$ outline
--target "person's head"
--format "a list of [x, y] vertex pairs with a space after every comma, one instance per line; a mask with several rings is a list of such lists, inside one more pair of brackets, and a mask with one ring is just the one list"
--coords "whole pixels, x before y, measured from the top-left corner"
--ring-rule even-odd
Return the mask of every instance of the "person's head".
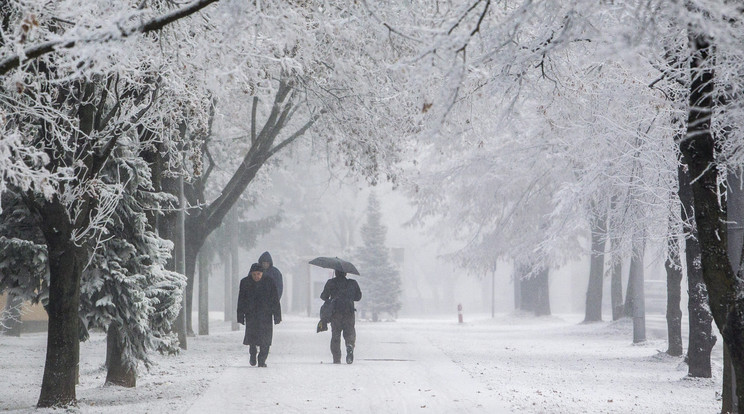
[[263, 274], [263, 270], [261, 266], [257, 263], [251, 264], [251, 268], [249, 273], [252, 279], [256, 282], [260, 281], [262, 278]]
[[347, 273], [346, 272], [338, 271], [340, 270], [335, 270], [335, 276], [338, 277], [346, 277]]
[[262, 253], [258, 260], [258, 262], [264, 270], [266, 270], [273, 266], [273, 260], [269, 252], [267, 251], [263, 253]]

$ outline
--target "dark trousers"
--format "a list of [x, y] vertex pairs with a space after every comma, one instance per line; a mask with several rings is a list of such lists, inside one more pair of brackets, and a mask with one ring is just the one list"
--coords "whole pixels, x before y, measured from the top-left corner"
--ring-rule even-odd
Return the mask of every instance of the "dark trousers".
[[256, 356], [257, 352], [258, 352], [257, 358], [258, 360], [258, 364], [264, 364], [266, 361], [269, 352], [270, 346], [260, 346], [260, 351], [258, 351], [258, 346], [254, 345], [250, 345], [249, 350], [251, 356]]
[[340, 362], [341, 358], [340, 340], [342, 332], [347, 349], [350, 345], [353, 349], [355, 345], [356, 336], [355, 327], [355, 314], [353, 313], [339, 313], [333, 314], [330, 321], [331, 325], [331, 340], [330, 347], [333, 357], [334, 362]]

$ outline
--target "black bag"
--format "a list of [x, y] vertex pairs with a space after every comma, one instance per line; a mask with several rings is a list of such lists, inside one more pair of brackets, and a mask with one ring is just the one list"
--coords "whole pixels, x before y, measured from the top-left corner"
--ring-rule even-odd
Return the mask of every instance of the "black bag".
[[329, 300], [324, 302], [320, 309], [320, 317], [321, 321], [330, 322], [332, 314], [333, 314], [335, 301], [331, 300]]
[[329, 330], [327, 326], [330, 321], [332, 314], [333, 314], [334, 302], [329, 300], [324, 302], [320, 309], [320, 320], [317, 325], [316, 329], [316, 333]]

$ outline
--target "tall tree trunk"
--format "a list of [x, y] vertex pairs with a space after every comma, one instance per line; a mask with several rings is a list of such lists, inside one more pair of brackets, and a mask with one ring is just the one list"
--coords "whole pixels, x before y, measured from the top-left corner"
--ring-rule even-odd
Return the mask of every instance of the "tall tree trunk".
[[[735, 272], [741, 272], [742, 252], [744, 248], [744, 193], [742, 177], [730, 171], [727, 178], [727, 190], [726, 194], [727, 206], [727, 224], [728, 238], [727, 249], [729, 258], [729, 262]], [[724, 343], [724, 360], [723, 358], [724, 371], [722, 388], [722, 413], [734, 413], [738, 411], [738, 400], [736, 390], [735, 374], [732, 359], [728, 348]]]
[[585, 317], [584, 323], [602, 321], [602, 302], [603, 290], [604, 268], [604, 254], [606, 242], [605, 237], [606, 233], [605, 224], [605, 219], [600, 219], [596, 218], [592, 220], [591, 229], [591, 252], [589, 280], [586, 297]]
[[121, 335], [119, 331], [120, 327], [113, 323], [109, 325], [107, 333], [107, 349], [106, 356], [107, 372], [106, 383], [132, 388], [136, 386], [136, 366], [132, 363], [125, 363], [123, 356], [123, 348], [121, 344]]
[[725, 343], [724, 345], [724, 355], [723, 362], [724, 368], [722, 382], [722, 408], [721, 413], [724, 414], [735, 413], [739, 412], [738, 408], [739, 402], [737, 397], [735, 373], [730, 353]]
[[209, 335], [209, 298], [208, 289], [209, 285], [210, 261], [205, 254], [200, 254], [199, 259], [199, 335]]
[[682, 334], [681, 329], [682, 325], [681, 296], [681, 290], [682, 270], [680, 260], [680, 254], [678, 241], [670, 230], [669, 236], [667, 257], [665, 262], [665, 266], [667, 277], [667, 305], [666, 316], [668, 331], [668, 347], [667, 354], [673, 356], [683, 356], [683, 351]]
[[226, 322], [235, 320], [235, 313], [232, 308], [233, 276], [231, 255], [227, 252], [223, 256], [224, 295], [224, 321]]
[[701, 265], [701, 249], [695, 224], [694, 204], [692, 189], [690, 185], [690, 176], [684, 165], [679, 165], [678, 170], [679, 192], [680, 197], [685, 238], [685, 252], [688, 286], [688, 299], [689, 331], [687, 361], [688, 365], [688, 376], [693, 377], [710, 378], [712, 374], [711, 361], [711, 353], [717, 339], [712, 332], [712, 317], [708, 305], [708, 295], [703, 276], [703, 271]]
[[519, 304], [519, 310], [535, 313], [536, 308], [536, 300], [537, 292], [534, 277], [530, 273], [530, 267], [523, 265], [518, 265], [516, 276], [519, 280], [519, 295], [520, 299]]
[[193, 328], [192, 318], [193, 312], [193, 304], [194, 284], [195, 278], [197, 257], [201, 248], [201, 244], [197, 247], [192, 243], [192, 239], [184, 239], [185, 246], [184, 263], [184, 273], [187, 277], [187, 282], [185, 290], [185, 299], [186, 331], [188, 336], [194, 337], [195, 335]]
[[[711, 314], [727, 345], [733, 362], [737, 386], [737, 395], [744, 395], [744, 299], [741, 272], [735, 273], [729, 262], [727, 248], [726, 199], [719, 196], [719, 171], [717, 167], [718, 143], [711, 130], [711, 122], [714, 104], [713, 99], [715, 77], [713, 69], [713, 49], [708, 38], [695, 27], [688, 31], [693, 52], [690, 61], [691, 74], [687, 133], [680, 145], [684, 160], [690, 168], [690, 175], [696, 178], [692, 184], [695, 217], [700, 243], [703, 247], [701, 257], [703, 276], [707, 290]], [[740, 403], [739, 412], [744, 411]]]
[[515, 264], [514, 275], [513, 274], [514, 297], [514, 310], [522, 310], [522, 300], [521, 291], [522, 277]]
[[[174, 239], [176, 256], [175, 264], [177, 273], [186, 274], [186, 262], [187, 262], [185, 245], [186, 241], [185, 226], [184, 227], [185, 213], [185, 206], [183, 180], [183, 176], [178, 178], [179, 194], [179, 209], [176, 218], [176, 228]], [[188, 323], [190, 318], [190, 309], [188, 306], [188, 284], [183, 299], [182, 306], [176, 321], [179, 343], [179, 348], [187, 350]]]
[[536, 316], [546, 316], [551, 315], [549, 287], [549, 269], [547, 266], [542, 269], [534, 276], [535, 282], [536, 297], [535, 298], [535, 307], [534, 311]]
[[[231, 261], [233, 294], [231, 298], [231, 312], [235, 315], [237, 312], [237, 306], [238, 292], [240, 281], [242, 275], [240, 272], [240, 257], [239, 244], [237, 240], [238, 235], [236, 231], [232, 230], [230, 234], [231, 239], [230, 248], [231, 252], [230, 255]], [[232, 331], [236, 331], [240, 329], [240, 326], [237, 321], [233, 317], [231, 327]], [[235, 228], [238, 220], [237, 214], [234, 212], [231, 216], [231, 220], [233, 220], [233, 229]]]
[[611, 240], [612, 257], [611, 262], [611, 297], [612, 315], [613, 321], [619, 320], [624, 314], [624, 307], [622, 287], [622, 258], [619, 252], [619, 240], [614, 237]]
[[631, 258], [628, 286], [628, 291], [626, 301], [626, 314], [633, 319], [633, 343], [646, 342], [645, 321], [644, 273], [644, 268], [643, 264], [645, 249], [645, 236], [639, 236], [633, 243], [633, 254]]
[[41, 227], [46, 240], [50, 275], [49, 297], [46, 309], [49, 317], [48, 323], [47, 348], [44, 372], [38, 407], [64, 406], [75, 402], [79, 357], [79, 324], [80, 280], [84, 262], [84, 251], [75, 245], [71, 238], [72, 227], [64, 207], [57, 199], [44, 203], [41, 212]]

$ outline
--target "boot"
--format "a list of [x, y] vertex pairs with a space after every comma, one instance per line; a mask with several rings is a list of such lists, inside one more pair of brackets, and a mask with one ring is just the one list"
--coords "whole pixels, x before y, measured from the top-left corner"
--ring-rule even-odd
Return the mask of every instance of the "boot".
[[256, 354], [250, 354], [250, 358], [249, 362], [251, 366], [255, 366], [257, 363]]
[[354, 347], [351, 345], [347, 345], [346, 348], [347, 353], [346, 358], [346, 363], [348, 364], [352, 364], [353, 362], [354, 357], [353, 355]]

